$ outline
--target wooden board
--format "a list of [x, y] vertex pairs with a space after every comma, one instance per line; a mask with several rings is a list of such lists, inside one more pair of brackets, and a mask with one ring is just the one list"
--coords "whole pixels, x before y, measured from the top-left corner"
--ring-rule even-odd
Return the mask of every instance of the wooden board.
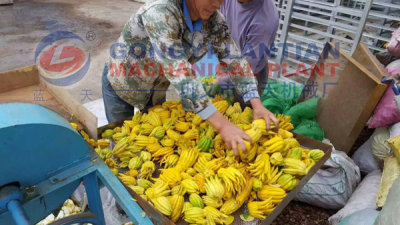
[[[59, 103], [51, 93], [47, 90], [43, 88], [40, 84], [36, 84], [6, 92], [0, 93], [0, 103], [19, 102], [39, 104], [54, 111], [64, 118], [70, 121], [72, 120], [72, 116], [66, 109], [63, 105]], [[41, 96], [37, 96], [38, 99], [43, 97], [43, 100], [35, 100], [35, 95], [39, 95], [39, 91]]]
[[0, 103], [19, 102], [38, 104], [53, 110], [64, 118], [71, 122], [78, 122], [83, 125], [90, 136], [96, 139], [97, 135], [97, 118], [70, 95], [66, 90], [61, 87], [57, 87], [49, 84], [40, 77], [36, 66], [27, 66], [29, 67], [21, 68], [16, 70], [0, 73]]
[[33, 66], [28, 66], [30, 67], [26, 67], [11, 71], [5, 72], [0, 73], [0, 78], [2, 82], [0, 82], [0, 93], [2, 93], [13, 90], [29, 86], [34, 85], [39, 83], [39, 76], [34, 75], [39, 73], [38, 72], [37, 68]]
[[357, 46], [356, 50], [352, 56], [355, 60], [363, 66], [375, 76], [380, 80], [382, 80], [382, 78], [386, 76], [386, 73], [384, 67], [369, 50], [367, 46], [361, 43]]
[[[384, 72], [373, 58], [368, 49], [363, 46], [358, 48], [354, 57], [349, 56], [340, 50], [339, 57], [334, 58], [331, 53], [324, 59], [322, 56], [326, 54], [333, 45], [326, 45], [317, 64], [337, 63], [339, 65], [334, 72], [325, 66], [325, 72], [324, 76], [319, 76], [318, 73], [307, 81], [307, 87], [314, 85], [317, 87], [317, 95], [322, 97], [318, 105], [317, 120], [324, 132], [326, 137], [332, 142], [336, 149], [349, 152], [354, 143], [368, 120], [377, 104], [385, 91], [387, 86], [381, 82]], [[310, 96], [300, 100], [303, 101], [314, 96]], [[355, 58], [360, 60], [358, 62]], [[364, 66], [367, 65], [368, 69]]]

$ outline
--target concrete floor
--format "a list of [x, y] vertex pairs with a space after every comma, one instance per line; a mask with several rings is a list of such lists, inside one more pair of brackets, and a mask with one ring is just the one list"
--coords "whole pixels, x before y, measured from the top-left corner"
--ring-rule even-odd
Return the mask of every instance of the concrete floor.
[[[67, 0], [16, 0], [13, 5], [4, 6], [0, 6], [0, 72], [6, 71], [34, 64], [34, 53], [38, 43], [47, 35], [55, 31], [62, 30], [74, 32], [84, 39], [89, 31], [94, 33], [96, 37], [93, 41], [85, 40], [89, 47], [89, 51], [91, 56], [91, 62], [89, 70], [85, 77], [76, 84], [66, 87], [75, 99], [81, 101], [83, 98], [83, 89], [89, 90], [91, 100], [101, 98], [101, 74], [105, 60], [109, 57], [109, 46], [118, 39], [124, 25], [129, 18], [142, 4], [137, 1], [131, 0], [103, 0], [89, 1]], [[90, 101], [87, 97], [82, 103]]]

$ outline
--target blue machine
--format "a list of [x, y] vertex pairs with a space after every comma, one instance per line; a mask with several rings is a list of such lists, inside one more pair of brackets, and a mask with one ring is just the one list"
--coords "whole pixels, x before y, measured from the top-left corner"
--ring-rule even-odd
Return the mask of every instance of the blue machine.
[[67, 121], [54, 112], [38, 105], [21, 103], [0, 104], [0, 225], [25, 225], [37, 223], [63, 204], [65, 200], [69, 198], [80, 183], [84, 181], [90, 212], [65, 218], [55, 223], [60, 224], [88, 223], [105, 225], [99, 189], [100, 182], [107, 187], [130, 218], [136, 224], [153, 224], [148, 216], [142, 216], [143, 211], [137, 203], [133, 201], [131, 196], [124, 187], [103, 162], [88, 146], [79, 133], [75, 131]]

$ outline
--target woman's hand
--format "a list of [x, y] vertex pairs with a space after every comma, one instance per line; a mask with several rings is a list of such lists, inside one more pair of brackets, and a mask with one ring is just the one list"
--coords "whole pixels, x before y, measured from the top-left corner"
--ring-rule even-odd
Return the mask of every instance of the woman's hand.
[[253, 110], [253, 120], [258, 119], [264, 119], [266, 122], [266, 126], [267, 130], [269, 130], [271, 122], [272, 121], [275, 125], [275, 131], [277, 132], [279, 128], [279, 123], [278, 119], [274, 116], [274, 114], [264, 107], [262, 103], [259, 98], [255, 98], [250, 100]]
[[240, 145], [241, 149], [245, 152], [247, 151], [246, 146], [244, 142], [245, 140], [251, 142], [251, 140], [249, 136], [242, 130], [238, 127], [227, 120], [222, 114], [217, 111], [207, 119], [214, 128], [218, 130], [218, 131], [228, 148], [233, 150], [233, 151], [236, 156], [239, 155], [239, 151], [238, 146]]

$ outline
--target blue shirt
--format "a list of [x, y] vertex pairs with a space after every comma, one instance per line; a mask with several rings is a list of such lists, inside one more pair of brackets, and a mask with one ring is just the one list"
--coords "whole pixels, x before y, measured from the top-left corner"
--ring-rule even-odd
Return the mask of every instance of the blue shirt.
[[191, 32], [193, 33], [195, 31], [201, 31], [202, 29], [203, 23], [202, 19], [200, 19], [194, 22], [192, 22], [188, 8], [186, 0], [184, 0], [183, 3], [183, 13], [185, 17], [186, 21], [186, 23], [190, 31]]
[[[203, 26], [203, 22], [202, 19], [200, 19], [194, 22], [191, 19], [190, 14], [188, 9], [186, 0], [183, 0], [183, 14], [185, 18], [187, 26], [192, 33], [195, 31], [201, 31]], [[205, 109], [198, 113], [203, 119], [207, 119], [209, 117], [217, 111], [216, 107], [212, 104], [211, 104], [205, 108]]]

